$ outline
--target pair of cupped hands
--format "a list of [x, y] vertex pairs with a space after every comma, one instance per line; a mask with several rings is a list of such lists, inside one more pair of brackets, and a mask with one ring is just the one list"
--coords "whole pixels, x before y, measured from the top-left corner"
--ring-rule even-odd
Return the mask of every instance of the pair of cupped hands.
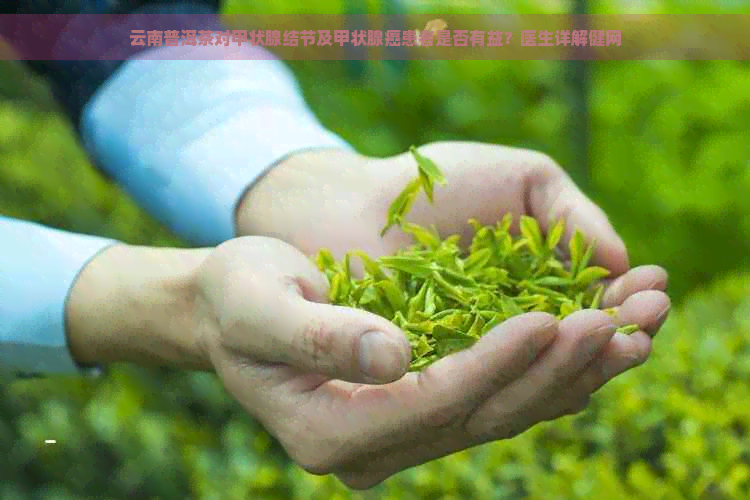
[[[588, 199], [553, 160], [538, 152], [479, 143], [441, 142], [419, 147], [419, 152], [435, 161], [445, 175], [448, 184], [436, 187], [433, 205], [422, 195], [407, 218], [423, 226], [434, 225], [442, 237], [459, 233], [467, 244], [472, 233], [467, 221], [473, 218], [486, 225], [499, 221], [507, 213], [533, 216], [544, 231], [562, 217], [567, 224], [561, 250], [577, 226], [597, 246], [592, 261], [612, 271], [601, 305], [618, 310], [614, 317], [597, 310], [580, 310], [561, 321], [546, 313], [525, 313], [500, 324], [470, 348], [441, 359], [420, 372], [407, 372], [411, 351], [403, 331], [385, 319], [364, 311], [327, 304], [328, 283], [309, 258], [324, 246], [340, 259], [348, 250], [361, 249], [373, 256], [390, 255], [412, 241], [396, 227], [380, 238], [390, 203], [418, 172], [411, 154], [375, 159], [336, 149], [299, 152], [280, 163], [248, 191], [237, 209], [237, 238], [217, 246], [200, 265], [197, 281], [202, 310], [213, 327], [203, 329], [198, 343], [228, 391], [279, 440], [294, 461], [312, 474], [335, 474], [347, 487], [367, 489], [400, 471], [477, 445], [518, 435], [537, 423], [582, 411], [595, 391], [616, 376], [647, 361], [653, 336], [667, 317], [671, 302], [665, 293], [668, 273], [655, 265], [630, 269], [626, 247], [601, 209]], [[615, 332], [616, 325], [638, 324], [641, 330], [628, 336]]]

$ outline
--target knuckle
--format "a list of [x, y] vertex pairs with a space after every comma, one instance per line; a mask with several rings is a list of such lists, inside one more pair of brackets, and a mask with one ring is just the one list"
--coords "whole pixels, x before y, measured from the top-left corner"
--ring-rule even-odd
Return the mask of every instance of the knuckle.
[[607, 380], [603, 362], [598, 361], [588, 370], [582, 375], [575, 387], [576, 391], [588, 394], [592, 394], [605, 384]]
[[501, 415], [481, 432], [477, 435], [477, 439], [483, 443], [493, 442], [499, 440], [510, 439], [523, 433], [535, 423], [533, 420], [527, 417], [521, 418], [515, 414]]
[[539, 151], [531, 151], [531, 163], [544, 172], [556, 174], [563, 172], [562, 168], [554, 158], [547, 154]]
[[423, 425], [429, 429], [439, 431], [454, 427], [458, 421], [457, 415], [449, 409], [440, 409], [440, 410], [428, 412], [423, 418]]
[[462, 410], [455, 406], [441, 406], [441, 407], [429, 410], [422, 415], [422, 425], [427, 429], [434, 432], [439, 432], [451, 429], [457, 429], [462, 427], [468, 416], [468, 412]]
[[305, 323], [302, 329], [300, 341], [302, 350], [307, 356], [314, 368], [323, 371], [327, 372], [330, 367], [332, 354], [334, 353], [336, 346], [336, 335], [332, 328], [322, 321], [313, 319]]
[[321, 447], [315, 447], [311, 450], [290, 450], [289, 455], [298, 466], [307, 472], [314, 475], [326, 475], [331, 473], [335, 470], [336, 464], [333, 456], [329, 454], [321, 453]]
[[603, 344], [603, 340], [599, 331], [591, 329], [591, 330], [585, 332], [578, 336], [575, 340], [576, 347], [574, 352], [581, 357], [584, 362], [592, 358], [599, 350]]
[[319, 423], [315, 423], [307, 419], [297, 419], [294, 424], [295, 430], [284, 435], [282, 441], [289, 457], [301, 468], [312, 475], [324, 475], [331, 474], [340, 467], [342, 460], [352, 448], [351, 443], [341, 434]]
[[356, 491], [361, 491], [368, 490], [376, 486], [384, 480], [367, 474], [352, 474], [338, 475], [337, 476], [341, 482], [349, 488]]

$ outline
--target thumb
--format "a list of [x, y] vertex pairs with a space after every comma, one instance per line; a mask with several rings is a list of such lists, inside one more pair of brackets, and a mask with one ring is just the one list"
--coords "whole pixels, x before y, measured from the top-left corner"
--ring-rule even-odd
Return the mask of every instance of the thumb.
[[393, 382], [401, 378], [407, 371], [411, 357], [411, 348], [403, 332], [386, 319], [371, 313], [351, 308], [307, 301], [301, 296], [289, 298], [289, 313], [284, 320], [288, 323], [278, 332], [283, 336], [285, 355], [284, 362], [300, 370], [322, 374], [334, 378], [356, 383], [376, 384]]
[[252, 343], [252, 356], [261, 361], [284, 364], [303, 372], [314, 373], [355, 383], [388, 383], [400, 379], [407, 371], [411, 357], [411, 348], [404, 333], [387, 319], [365, 311], [325, 303], [328, 289], [327, 281], [309, 260], [295, 249], [283, 245], [275, 250], [275, 257], [283, 261], [286, 272], [282, 275], [269, 273], [263, 293], [255, 298], [253, 308], [256, 312], [252, 337], [243, 336], [245, 345]]

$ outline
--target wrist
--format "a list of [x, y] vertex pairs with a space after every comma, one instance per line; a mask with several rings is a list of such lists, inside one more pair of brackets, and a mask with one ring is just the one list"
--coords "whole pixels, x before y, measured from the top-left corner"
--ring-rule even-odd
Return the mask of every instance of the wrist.
[[275, 193], [296, 189], [300, 189], [300, 185], [310, 181], [308, 172], [319, 170], [322, 176], [323, 169], [307, 168], [311, 165], [317, 163], [323, 165], [338, 162], [348, 162], [353, 166], [367, 158], [351, 149], [330, 146], [299, 150], [282, 158], [271, 166], [251, 184], [247, 186], [237, 203], [234, 213], [234, 228], [236, 236], [269, 236], [278, 237], [278, 235], [271, 235], [261, 228], [258, 218], [263, 218], [261, 214], [268, 211], [270, 203], [279, 198]]
[[107, 364], [117, 362], [131, 362], [148, 367], [163, 366], [194, 370], [211, 371], [212, 367], [201, 345], [202, 331], [209, 324], [199, 319], [198, 297], [194, 278], [198, 268], [210, 251], [206, 249], [191, 250], [118, 245], [103, 251], [82, 270], [71, 289], [66, 308], [66, 322], [70, 352], [76, 361], [83, 364]]

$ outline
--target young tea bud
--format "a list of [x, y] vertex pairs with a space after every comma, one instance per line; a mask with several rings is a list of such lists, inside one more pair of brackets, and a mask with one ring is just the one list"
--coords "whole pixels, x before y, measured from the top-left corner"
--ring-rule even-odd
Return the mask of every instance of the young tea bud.
[[[470, 346], [491, 329], [511, 317], [531, 311], [548, 312], [561, 319], [581, 309], [598, 309], [605, 288], [598, 282], [609, 275], [609, 271], [601, 267], [587, 265], [593, 254], [594, 242], [586, 246], [583, 234], [576, 230], [568, 245], [570, 264], [566, 266], [556, 258], [556, 250], [564, 233], [564, 222], [560, 219], [544, 237], [536, 220], [527, 216], [520, 217], [520, 236], [514, 238], [510, 231], [512, 216], [508, 214], [494, 226], [484, 226], [471, 219], [474, 235], [468, 252], [460, 250], [458, 234], [441, 240], [436, 231], [406, 222], [405, 218], [421, 188], [432, 203], [434, 183], [445, 184], [446, 180], [434, 162], [423, 156], [412, 146], [410, 151], [416, 161], [419, 174], [390, 205], [384, 235], [393, 224], [414, 237], [415, 244], [392, 255], [374, 259], [359, 251], [351, 251], [338, 263], [327, 249], [319, 250], [315, 263], [330, 281], [329, 300], [334, 304], [362, 309], [386, 317], [405, 332], [412, 346], [411, 371], [416, 371], [445, 356]], [[365, 271], [362, 279], [354, 279], [350, 272], [350, 259], [361, 258]], [[619, 332], [629, 334], [639, 330], [637, 324], [618, 327]]]

